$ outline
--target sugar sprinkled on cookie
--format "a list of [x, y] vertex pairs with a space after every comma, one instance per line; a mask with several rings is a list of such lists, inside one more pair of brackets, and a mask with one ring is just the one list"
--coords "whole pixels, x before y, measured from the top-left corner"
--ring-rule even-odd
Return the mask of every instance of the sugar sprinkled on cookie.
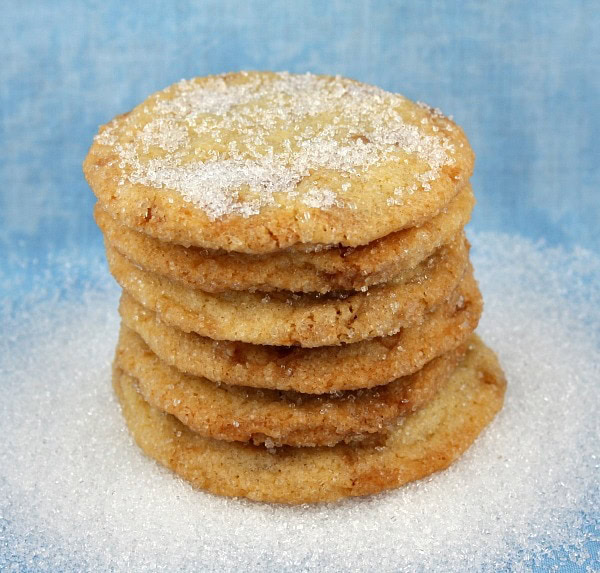
[[[362, 244], [435, 214], [453, 197], [472, 172], [473, 155], [460, 129], [438, 111], [410, 101], [402, 95], [340, 77], [259, 72], [244, 72], [182, 81], [152, 96], [128, 114], [116, 118], [100, 130], [86, 162], [86, 176], [101, 202], [131, 226], [143, 225], [147, 232], [168, 240], [231, 249], [262, 251], [273, 250], [273, 245], [255, 246], [256, 238], [246, 236], [254, 226], [267, 227], [274, 236], [272, 242], [281, 247], [296, 243]], [[345, 218], [351, 213], [350, 223], [365, 220], [350, 236]], [[233, 230], [213, 223], [234, 218]], [[234, 236], [223, 239], [213, 236], [220, 230]], [[194, 230], [182, 231], [182, 220]], [[255, 220], [239, 223], [238, 218]], [[168, 223], [175, 218], [179, 225]], [[374, 230], [375, 221], [382, 227]]]
[[[387, 161], [400, 162], [405, 154], [415, 155], [429, 166], [428, 170], [416, 176], [425, 191], [430, 188], [430, 181], [438, 177], [441, 166], [454, 164], [454, 146], [446, 136], [426, 133], [427, 119], [419, 126], [406, 123], [400, 110], [407, 107], [403, 96], [337, 77], [332, 78], [308, 74], [298, 76], [280, 73], [276, 74], [241, 74], [239, 83], [232, 84], [224, 77], [213, 77], [204, 82], [185, 80], [158, 95], [139, 111], [153, 116], [130, 142], [122, 143], [114, 134], [120, 122], [114, 122], [96, 138], [98, 143], [112, 145], [118, 153], [124, 172], [120, 184], [126, 181], [162, 188], [176, 189], [188, 201], [198, 206], [212, 219], [233, 213], [250, 216], [258, 213], [262, 206], [273, 204], [275, 192], [293, 193], [298, 183], [317, 169], [335, 170], [347, 176], [360, 176], [367, 167]], [[327, 209], [336, 203], [336, 193], [329, 188], [309, 189], [303, 202], [314, 208]], [[245, 185], [249, 193], [246, 198], [239, 193]]]

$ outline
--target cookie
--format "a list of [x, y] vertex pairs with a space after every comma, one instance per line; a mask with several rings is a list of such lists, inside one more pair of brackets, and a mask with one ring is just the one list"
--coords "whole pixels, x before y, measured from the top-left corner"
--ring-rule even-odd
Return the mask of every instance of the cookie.
[[140, 393], [149, 404], [176, 417], [193, 431], [207, 437], [230, 441], [265, 443], [270, 446], [285, 444], [298, 447], [332, 446], [342, 441], [360, 441], [371, 434], [387, 432], [391, 424], [401, 417], [416, 411], [428, 403], [451, 374], [464, 351], [454, 350], [433, 360], [417, 373], [371, 389], [332, 394], [313, 395], [217, 384], [204, 378], [184, 374], [162, 362], [134, 332], [122, 325], [115, 360], [116, 365], [135, 380]]
[[474, 203], [473, 191], [468, 185], [441, 213], [417, 227], [412, 227], [392, 234], [358, 248], [335, 247], [314, 252], [301, 252], [293, 248], [266, 255], [252, 255], [187, 247], [158, 240], [122, 225], [97, 203], [94, 213], [96, 221], [104, 234], [108, 243], [122, 254], [146, 270], [157, 273], [187, 285], [208, 292], [220, 292], [230, 290], [258, 290], [264, 292], [275, 290], [324, 293], [334, 290], [359, 290], [397, 278], [401, 271], [415, 267], [442, 245], [452, 241], [467, 223]]
[[493, 353], [474, 336], [465, 358], [435, 398], [424, 408], [409, 416], [376, 446], [365, 443], [339, 444], [332, 447], [301, 448], [285, 447], [273, 449], [244, 443], [223, 441], [205, 437], [193, 432], [175, 418], [149, 405], [137, 391], [134, 380], [118, 369], [113, 374], [114, 385], [126, 421], [135, 440], [144, 452], [199, 488], [220, 495], [245, 497], [253, 500], [294, 504], [335, 500], [344, 497], [367, 495], [397, 487], [447, 467], [466, 450], [501, 408], [506, 384], [503, 374]]
[[405, 328], [392, 336], [372, 339], [348, 345], [316, 348], [261, 346], [229, 341], [216, 341], [191, 333], [186, 333], [161, 321], [155, 313], [146, 309], [124, 291], [119, 308], [123, 323], [140, 335], [147, 345], [166, 363], [184, 372], [227, 384], [295, 391], [316, 394], [371, 387], [384, 384], [417, 371], [434, 358], [464, 343], [476, 327], [482, 311], [482, 299], [470, 270], [449, 300], [425, 316], [422, 324]]
[[251, 253], [270, 253], [295, 245], [364, 245], [397, 231], [421, 224], [442, 211], [469, 181], [475, 157], [461, 129], [436, 110], [373, 86], [338, 77], [262, 72], [242, 72], [182, 81], [155, 94], [128, 113], [119, 116], [100, 129], [84, 163], [84, 175], [103, 208], [124, 225], [165, 241], [206, 248]]
[[207, 293], [189, 288], [156, 274], [141, 270], [107, 244], [107, 257], [111, 273], [126, 291], [145, 307], [158, 313], [162, 321], [187, 332], [193, 332], [218, 340], [232, 340], [256, 344], [314, 347], [338, 345], [396, 333], [403, 327], [421, 322], [427, 310], [448, 299], [464, 275], [468, 264], [468, 244], [462, 236], [457, 242], [444, 246], [405, 276], [403, 283], [390, 283], [374, 287], [365, 292], [346, 294], [342, 296], [281, 293], [253, 293], [245, 292]]

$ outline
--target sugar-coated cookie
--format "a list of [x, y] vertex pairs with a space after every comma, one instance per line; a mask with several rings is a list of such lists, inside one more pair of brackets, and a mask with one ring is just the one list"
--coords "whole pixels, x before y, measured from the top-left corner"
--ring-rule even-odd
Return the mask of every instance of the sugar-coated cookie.
[[469, 447], [502, 406], [505, 388], [505, 380], [494, 354], [474, 336], [465, 358], [437, 396], [428, 406], [403, 419], [396, 429], [378, 444], [368, 443], [339, 444], [332, 447], [300, 448], [286, 447], [269, 449], [247, 443], [231, 442], [204, 437], [194, 432], [175, 418], [149, 405], [137, 391], [134, 379], [115, 368], [113, 381], [127, 423], [134, 438], [144, 452], [199, 488], [216, 494], [245, 497], [253, 500], [286, 503], [329, 501], [344, 497], [366, 495], [397, 487], [445, 468]]
[[482, 311], [482, 300], [475, 280], [469, 272], [448, 300], [426, 315], [422, 323], [402, 329], [397, 334], [339, 346], [313, 348], [266, 346], [230, 341], [217, 341], [192, 333], [186, 333], [161, 321], [156, 314], [145, 308], [124, 291], [119, 308], [123, 323], [138, 334], [160, 359], [186, 373], [226, 384], [294, 391], [316, 394], [373, 387], [416, 372], [432, 359], [455, 348], [465, 342], [477, 325]]
[[334, 290], [363, 290], [369, 287], [396, 279], [401, 272], [414, 267], [444, 244], [451, 242], [461, 231], [469, 219], [474, 202], [472, 190], [468, 185], [441, 213], [425, 222], [421, 226], [407, 228], [357, 248], [335, 246], [307, 252], [292, 247], [278, 252], [260, 255], [210, 250], [164, 242], [121, 224], [97, 203], [95, 210], [95, 218], [108, 243], [122, 254], [146, 270], [157, 273], [197, 289], [209, 292], [220, 292], [230, 290], [256, 290], [264, 292], [278, 290], [325, 293]]
[[236, 291], [221, 293], [206, 293], [141, 269], [107, 244], [106, 248], [110, 271], [125, 291], [147, 308], [156, 312], [164, 322], [187, 332], [193, 332], [218, 340], [232, 340], [257, 344], [313, 347], [338, 345], [397, 333], [401, 328], [421, 322], [427, 311], [447, 300], [465, 274], [469, 265], [467, 240], [462, 235], [457, 241], [441, 248], [411, 271], [403, 273], [403, 282], [392, 282], [373, 287], [366, 292], [319, 295], [299, 294], [279, 292], [267, 293]]
[[467, 183], [473, 169], [474, 155], [461, 129], [437, 110], [373, 86], [338, 77], [262, 72], [242, 72], [182, 81], [149, 97], [129, 113], [119, 116], [101, 128], [83, 165], [86, 178], [103, 207], [123, 224], [164, 241], [207, 248], [250, 253], [272, 252], [298, 244], [358, 246], [423, 222], [439, 213]]

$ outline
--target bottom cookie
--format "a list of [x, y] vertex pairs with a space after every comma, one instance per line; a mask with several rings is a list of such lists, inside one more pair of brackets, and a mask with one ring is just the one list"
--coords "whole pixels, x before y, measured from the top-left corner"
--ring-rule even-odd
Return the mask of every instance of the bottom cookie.
[[445, 468], [467, 449], [502, 406], [506, 382], [495, 355], [475, 335], [471, 340], [467, 354], [445, 387], [429, 405], [420, 411], [403, 419], [396, 429], [379, 443], [357, 444], [340, 444], [330, 447], [305, 448], [283, 447], [270, 450], [246, 443], [233, 443], [203, 437], [191, 431], [174, 417], [151, 406], [138, 393], [133, 379], [116, 368], [112, 379], [129, 429], [142, 450], [199, 488], [220, 495], [245, 497], [253, 500], [294, 504], [298, 503], [328, 501], [346, 497], [370, 494], [397, 487]]

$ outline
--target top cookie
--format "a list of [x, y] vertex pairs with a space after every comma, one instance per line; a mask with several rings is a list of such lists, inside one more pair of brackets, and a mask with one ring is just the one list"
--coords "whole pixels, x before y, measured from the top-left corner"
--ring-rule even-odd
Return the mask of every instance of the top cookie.
[[127, 114], [118, 117], [101, 128], [83, 165], [86, 178], [103, 207], [125, 225], [165, 241], [208, 248], [251, 253], [271, 252], [295, 245], [363, 245], [398, 230], [421, 223], [439, 212], [466, 183], [472, 172], [474, 155], [461, 129], [438, 111], [373, 86], [338, 77], [262, 72], [243, 72], [182, 81], [154, 95]]

